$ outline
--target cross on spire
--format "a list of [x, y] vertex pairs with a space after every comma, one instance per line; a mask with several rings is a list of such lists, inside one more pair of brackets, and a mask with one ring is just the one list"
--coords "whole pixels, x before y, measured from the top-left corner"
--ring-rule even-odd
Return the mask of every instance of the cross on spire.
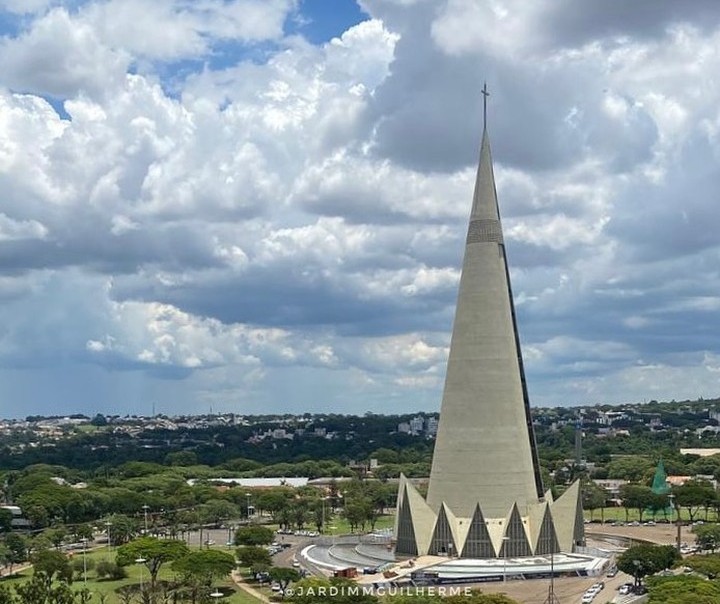
[[483, 129], [487, 128], [486, 127], [487, 121], [487, 100], [490, 95], [487, 89], [487, 84], [485, 81], [481, 92], [483, 95]]

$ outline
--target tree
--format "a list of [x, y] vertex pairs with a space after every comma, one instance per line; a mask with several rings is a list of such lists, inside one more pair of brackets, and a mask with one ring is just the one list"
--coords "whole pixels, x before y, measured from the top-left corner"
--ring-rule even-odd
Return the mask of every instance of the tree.
[[0, 508], [0, 533], [9, 532], [12, 528], [12, 521], [13, 517], [12, 512], [8, 509], [4, 508]]
[[618, 569], [634, 577], [636, 585], [640, 585], [644, 576], [650, 575], [671, 567], [682, 558], [673, 545], [658, 546], [644, 544], [630, 547], [617, 558], [617, 565]]
[[292, 583], [300, 580], [300, 574], [295, 568], [281, 567], [275, 567], [270, 569], [269, 573], [271, 581], [278, 583], [280, 587], [280, 592], [284, 598], [286, 588]]
[[583, 508], [590, 511], [590, 520], [593, 520], [594, 511], [597, 509], [603, 510], [606, 502], [608, 498], [608, 494], [606, 490], [595, 483], [591, 481], [584, 481], [582, 495]]
[[678, 507], [686, 508], [691, 522], [693, 522], [695, 515], [701, 508], [712, 503], [715, 499], [715, 492], [711, 484], [705, 481], [699, 480], [691, 480], [681, 485], [674, 488], [672, 492], [675, 497], [675, 502]]
[[27, 559], [27, 542], [23, 537], [15, 533], [7, 533], [3, 540], [6, 547], [11, 551], [9, 556], [11, 565], [23, 562]]
[[625, 484], [620, 487], [619, 493], [626, 511], [626, 521], [628, 508], [633, 508], [638, 511], [640, 523], [642, 521], [644, 511], [649, 508], [653, 500], [654, 495], [651, 488], [647, 486], [635, 484]]
[[720, 525], [714, 524], [708, 524], [706, 525], [696, 526], [694, 529], [697, 544], [704, 550], [709, 550], [714, 553], [716, 549], [720, 548]]
[[100, 579], [108, 578], [114, 580], [119, 580], [127, 577], [127, 573], [124, 567], [119, 566], [116, 564], [107, 560], [99, 560], [95, 568], [96, 575]]
[[264, 547], [251, 545], [252, 546], [242, 546], [236, 549], [236, 556], [240, 565], [244, 567], [250, 567], [259, 564], [272, 565], [272, 560], [270, 554]]
[[57, 527], [55, 528], [51, 528], [44, 531], [43, 534], [52, 544], [58, 550], [67, 536], [67, 530], [63, 527]]
[[44, 550], [34, 554], [31, 558], [35, 575], [43, 577], [44, 581], [49, 585], [56, 579], [68, 583], [72, 583], [73, 573], [69, 558], [62, 552], [55, 550]]
[[30, 580], [23, 584], [16, 587], [15, 590], [18, 597], [17, 604], [82, 604], [89, 601], [90, 597], [89, 591], [84, 589], [77, 592], [72, 590], [67, 582], [63, 581], [57, 584], [53, 584], [52, 581], [47, 581], [46, 577], [41, 574], [35, 574]]
[[223, 520], [239, 516], [239, 510], [237, 506], [230, 502], [224, 499], [211, 499], [201, 506], [200, 513], [203, 522], [209, 523], [218, 527]]
[[172, 569], [183, 577], [183, 582], [189, 586], [193, 602], [195, 602], [202, 591], [207, 590], [212, 586], [213, 580], [229, 575], [235, 567], [235, 558], [230, 554], [217, 550], [208, 550], [192, 551], [185, 556], [176, 560], [172, 564]]
[[155, 590], [158, 573], [163, 564], [182, 558], [189, 553], [189, 549], [184, 542], [175, 540], [163, 540], [152, 537], [141, 537], [123, 545], [118, 548], [116, 559], [118, 565], [125, 566], [135, 563], [138, 559], [142, 559], [150, 574], [151, 591]]
[[683, 575], [668, 577], [653, 577], [648, 579], [648, 585], [651, 601], [658, 604], [714, 604], [720, 601], [720, 586], [717, 582], [708, 580], [696, 575]]
[[111, 543], [115, 546], [119, 546], [133, 539], [138, 534], [138, 522], [134, 519], [122, 514], [116, 514], [109, 518], [110, 525], [109, 530]]
[[240, 527], [236, 532], [234, 541], [236, 545], [243, 545], [247, 546], [260, 545], [266, 545], [272, 542], [274, 538], [274, 532], [269, 528], [261, 526], [248, 526], [244, 527]]
[[683, 564], [693, 569], [693, 570], [706, 576], [710, 579], [714, 579], [720, 576], [720, 556], [716, 555], [695, 555], [687, 557], [683, 560]]

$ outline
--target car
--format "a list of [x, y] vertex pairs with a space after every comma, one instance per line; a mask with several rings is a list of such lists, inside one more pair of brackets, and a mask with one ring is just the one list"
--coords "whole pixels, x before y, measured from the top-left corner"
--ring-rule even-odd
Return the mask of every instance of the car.
[[595, 593], [587, 592], [582, 596], [581, 603], [582, 604], [588, 604], [592, 603], [595, 597]]
[[624, 584], [620, 586], [619, 590], [619, 594], [622, 595], [626, 595], [630, 593], [633, 586], [632, 584]]
[[616, 576], [618, 572], [618, 570], [615, 566], [607, 571], [606, 575], [608, 578], [612, 578]]
[[274, 592], [279, 592], [281, 589], [280, 584], [276, 582], [273, 582], [271, 585], [271, 590]]
[[294, 560], [292, 563], [292, 566], [296, 568], [300, 567], [300, 564], [298, 560]]

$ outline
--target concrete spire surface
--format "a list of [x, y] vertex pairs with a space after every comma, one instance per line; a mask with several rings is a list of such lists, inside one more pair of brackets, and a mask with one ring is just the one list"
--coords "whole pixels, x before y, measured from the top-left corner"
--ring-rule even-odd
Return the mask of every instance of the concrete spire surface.
[[577, 480], [556, 501], [544, 494], [536, 447], [499, 210], [486, 117], [488, 91], [484, 85], [484, 127], [464, 253], [444, 389], [427, 496], [424, 500], [412, 483], [401, 476], [394, 535], [396, 554], [406, 556], [441, 555], [471, 557], [521, 557], [571, 551], [584, 543], [581, 492]]
[[471, 515], [478, 501], [486, 517], [503, 517], [516, 502], [522, 514], [527, 504], [536, 503], [543, 495], [531, 422], [497, 198], [488, 130], [484, 128], [452, 335], [446, 378], [427, 500], [431, 508], [437, 511], [444, 501], [456, 514]]

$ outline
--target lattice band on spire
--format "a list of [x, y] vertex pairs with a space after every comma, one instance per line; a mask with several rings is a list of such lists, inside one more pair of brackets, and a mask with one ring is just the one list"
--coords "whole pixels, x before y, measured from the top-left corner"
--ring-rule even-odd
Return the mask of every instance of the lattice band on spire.
[[501, 226], [499, 220], [493, 219], [475, 219], [470, 221], [467, 236], [466, 244], [474, 243], [491, 242], [502, 244], [503, 240]]

